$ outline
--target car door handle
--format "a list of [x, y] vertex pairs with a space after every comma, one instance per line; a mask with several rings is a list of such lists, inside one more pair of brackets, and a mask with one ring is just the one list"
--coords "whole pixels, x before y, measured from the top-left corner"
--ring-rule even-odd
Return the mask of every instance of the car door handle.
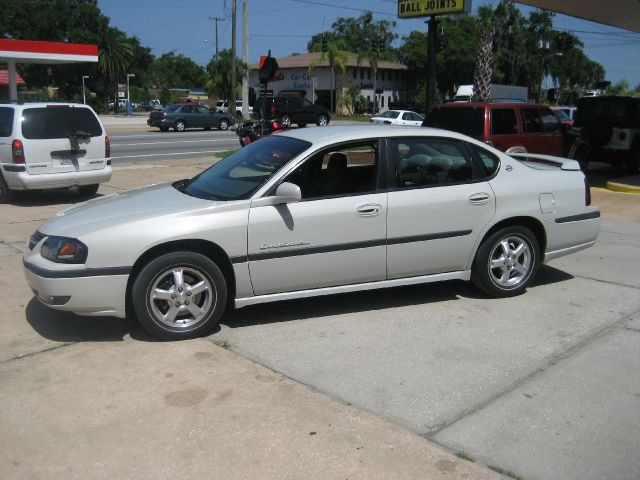
[[382, 205], [378, 204], [364, 204], [366, 205], [361, 205], [356, 208], [356, 213], [360, 216], [374, 216], [379, 215], [382, 211]]
[[482, 192], [478, 192], [480, 193], [475, 193], [471, 195], [468, 197], [471, 204], [480, 205], [488, 203], [490, 196], [489, 194]]

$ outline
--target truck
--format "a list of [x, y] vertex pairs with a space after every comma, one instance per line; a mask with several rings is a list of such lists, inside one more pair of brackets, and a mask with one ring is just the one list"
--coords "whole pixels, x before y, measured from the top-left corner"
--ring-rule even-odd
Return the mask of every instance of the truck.
[[[489, 100], [492, 101], [505, 101], [509, 102], [520, 101], [524, 102], [528, 100], [528, 91], [527, 87], [521, 86], [509, 85], [491, 84]], [[458, 88], [453, 100], [455, 102], [470, 102], [473, 97], [474, 90], [472, 85], [460, 85]]]

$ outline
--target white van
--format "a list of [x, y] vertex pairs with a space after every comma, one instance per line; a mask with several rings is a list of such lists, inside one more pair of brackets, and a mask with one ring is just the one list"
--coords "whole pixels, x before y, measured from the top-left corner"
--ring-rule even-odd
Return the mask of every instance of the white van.
[[19, 190], [46, 189], [77, 187], [80, 194], [91, 195], [96, 193], [100, 184], [109, 181], [112, 174], [109, 139], [98, 117], [91, 108], [83, 104], [63, 103], [14, 103], [0, 103], [0, 203], [5, 203], [11, 200], [14, 191]]

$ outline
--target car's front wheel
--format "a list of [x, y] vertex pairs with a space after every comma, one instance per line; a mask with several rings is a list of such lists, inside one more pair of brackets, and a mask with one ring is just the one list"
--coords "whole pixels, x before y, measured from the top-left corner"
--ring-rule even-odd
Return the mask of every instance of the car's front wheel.
[[316, 125], [319, 126], [325, 126], [329, 123], [328, 118], [326, 115], [320, 115], [317, 119], [316, 121]]
[[211, 333], [219, 321], [224, 311], [227, 299], [227, 290], [225, 278], [217, 265], [209, 258], [201, 254], [185, 251], [179, 251], [165, 254], [151, 261], [144, 266], [134, 281], [131, 293], [132, 305], [137, 319], [153, 335], [166, 340], [177, 340], [197, 337]]
[[220, 130], [226, 130], [229, 128], [229, 124], [228, 120], [224, 119], [222, 119], [219, 121], [218, 128]]
[[499, 297], [515, 296], [523, 292], [534, 277], [539, 267], [540, 261], [540, 250], [538, 240], [531, 230], [525, 227], [511, 226], [496, 231], [484, 240], [477, 252], [472, 271], [472, 280], [476, 286], [490, 296]]

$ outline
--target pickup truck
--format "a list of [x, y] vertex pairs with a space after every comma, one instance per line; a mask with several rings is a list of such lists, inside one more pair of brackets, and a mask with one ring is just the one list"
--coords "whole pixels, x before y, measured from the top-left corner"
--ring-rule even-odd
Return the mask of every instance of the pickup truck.
[[[216, 105], [215, 110], [220, 113], [228, 113], [229, 111], [228, 100], [219, 100]], [[242, 113], [242, 106], [243, 104], [241, 100], [236, 100], [236, 114], [241, 115]], [[249, 114], [253, 113], [253, 107], [249, 106]]]

